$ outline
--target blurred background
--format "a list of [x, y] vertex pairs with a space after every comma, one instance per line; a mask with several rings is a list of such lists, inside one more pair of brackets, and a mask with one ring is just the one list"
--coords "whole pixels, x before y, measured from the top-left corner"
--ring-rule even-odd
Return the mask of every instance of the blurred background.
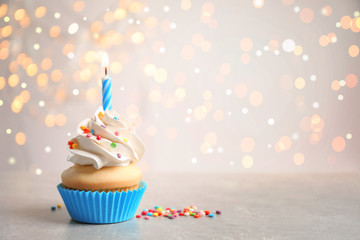
[[1, 152], [0, 171], [22, 171], [37, 175], [48, 173], [58, 174], [72, 164], [67, 162], [67, 141], [75, 136], [78, 123], [83, 119], [91, 117], [101, 103], [101, 77], [105, 74], [100, 61], [104, 52], [108, 53], [110, 60], [109, 74], [113, 77], [113, 109], [133, 120], [147, 150], [139, 165], [145, 172], [166, 171], [179, 171], [286, 172], [307, 171], [313, 172], [358, 171], [360, 167], [359, 128], [359, 62], [360, 2], [356, 0], [338, 1], [283, 0], [223, 1], [218, 0], [140, 1], [121, 0], [117, 1], [22, 1], [3, 1], [0, 5], [0, 136]]

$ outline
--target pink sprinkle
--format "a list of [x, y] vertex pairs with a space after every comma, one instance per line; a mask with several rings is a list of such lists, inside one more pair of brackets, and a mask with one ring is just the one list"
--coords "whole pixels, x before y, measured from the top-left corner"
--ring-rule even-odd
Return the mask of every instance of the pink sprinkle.
[[93, 136], [92, 135], [91, 133], [87, 133], [86, 136], [87, 137], [89, 138]]
[[99, 135], [97, 135], [97, 140], [101, 140], [101, 136]]
[[117, 153], [117, 157], [120, 158], [121, 158], [121, 154], [119, 153]]
[[149, 220], [151, 218], [147, 216], [146, 215], [144, 219], [147, 220]]
[[114, 135], [115, 134], [117, 136], [119, 136], [119, 132], [115, 131]]

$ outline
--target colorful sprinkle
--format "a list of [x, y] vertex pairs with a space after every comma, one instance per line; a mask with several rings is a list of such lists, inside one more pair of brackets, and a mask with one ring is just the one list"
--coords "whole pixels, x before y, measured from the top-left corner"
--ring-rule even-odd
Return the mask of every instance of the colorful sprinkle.
[[126, 138], [122, 139], [126, 142], [128, 142], [128, 139]]
[[87, 137], [89, 138], [93, 136], [92, 135], [91, 133], [87, 133], [86, 136]]
[[114, 119], [117, 120], [118, 120], [118, 117], [115, 116]]
[[141, 218], [141, 215], [136, 215], [136, 218]]
[[101, 128], [102, 126], [105, 130], [106, 126], [105, 125], [101, 125]]
[[96, 140], [101, 140], [101, 136], [99, 135], [98, 134], [96, 138], [98, 139]]
[[51, 210], [54, 211], [56, 210], [56, 206], [51, 206]]
[[90, 131], [92, 135], [95, 135], [95, 133], [94, 129], [90, 129], [92, 130]]
[[121, 158], [121, 154], [119, 153], [117, 153], [117, 157], [120, 158]]
[[83, 133], [90, 133], [90, 130], [87, 128], [86, 127], [83, 131], [85, 132]]
[[68, 141], [68, 145], [72, 145], [74, 143], [72, 141]]
[[75, 144], [72, 144], [70, 148], [73, 149], [77, 149], [78, 148], [78, 144], [74, 143]]
[[117, 146], [116, 143], [111, 143], [111, 145], [109, 145], [113, 148], [117, 148], [115, 147]]
[[119, 132], [115, 131], [114, 134], [117, 136], [119, 136]]
[[105, 115], [101, 112], [99, 112], [98, 115], [99, 118], [101, 118]]
[[214, 211], [212, 214], [210, 210], [203, 210], [199, 209], [195, 206], [191, 206], [189, 207], [183, 208], [183, 210], [172, 208], [165, 208], [164, 207], [165, 211], [161, 211], [164, 209], [161, 207], [156, 205], [155, 207], [154, 205], [154, 209], [143, 209], [141, 213], [141, 214], [137, 215], [137, 216], [141, 216], [142, 215], [149, 218], [152, 217], [156, 217], [161, 216], [166, 217], [170, 219], [173, 219], [178, 217], [187, 216], [192, 216], [195, 218], [200, 218], [204, 216], [209, 216], [207, 217], [213, 218], [215, 217], [215, 213], [217, 214], [221, 214], [221, 211], [219, 210]]
[[62, 206], [62, 204], [57, 204], [57, 208], [61, 208]]
[[83, 130], [87, 127], [84, 126], [80, 126], [81, 130]]
[[149, 216], [144, 216], [146, 217], [143, 219], [148, 220], [151, 218]]

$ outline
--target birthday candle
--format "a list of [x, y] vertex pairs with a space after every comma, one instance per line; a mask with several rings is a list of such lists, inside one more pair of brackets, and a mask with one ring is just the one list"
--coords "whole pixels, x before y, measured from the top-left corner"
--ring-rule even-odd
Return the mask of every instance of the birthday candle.
[[106, 53], [103, 55], [102, 62], [103, 67], [105, 67], [105, 75], [102, 79], [102, 96], [103, 94], [102, 103], [104, 111], [113, 109], [112, 108], [112, 78], [107, 73], [108, 62], [109, 62], [108, 56]]

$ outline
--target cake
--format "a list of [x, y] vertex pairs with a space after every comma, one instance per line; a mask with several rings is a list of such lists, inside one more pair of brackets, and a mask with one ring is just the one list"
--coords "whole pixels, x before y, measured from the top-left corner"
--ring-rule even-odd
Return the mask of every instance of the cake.
[[134, 216], [147, 185], [142, 179], [142, 171], [135, 165], [143, 156], [145, 149], [143, 143], [136, 134], [134, 125], [127, 117], [120, 115], [112, 110], [103, 111], [101, 106], [91, 119], [86, 119], [80, 123], [77, 129], [77, 136], [68, 142], [68, 146], [70, 153], [67, 160], [75, 164], [64, 171], [61, 176], [62, 183], [58, 185], [58, 189], [62, 197], [70, 215], [75, 221], [90, 223], [110, 223], [126, 221]]

